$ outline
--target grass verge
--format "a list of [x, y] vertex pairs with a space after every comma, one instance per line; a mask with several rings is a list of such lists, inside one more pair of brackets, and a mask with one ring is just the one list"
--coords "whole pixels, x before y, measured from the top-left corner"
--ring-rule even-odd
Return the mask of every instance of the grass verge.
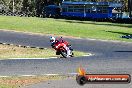
[[68, 76], [30, 76], [26, 77], [26, 76], [21, 77], [15, 76], [11, 76], [13, 77], [0, 77], [0, 88], [17, 88], [30, 85], [42, 82], [45, 82], [49, 80], [60, 80], [70, 77]]
[[25, 32], [29, 32], [45, 34], [50, 34], [61, 35], [70, 36], [86, 38], [104, 39], [105, 40], [114, 40], [127, 41], [131, 42], [132, 40], [130, 39], [124, 39], [120, 38], [120, 36], [130, 34], [132, 34], [132, 25], [130, 24], [123, 24], [113, 23], [103, 22], [85, 21], [68, 20], [62, 19], [57, 19], [45, 18], [27, 17], [22, 17], [4, 16], [0, 16], [0, 29], [5, 29], [19, 31]]
[[[48, 49], [39, 50], [41, 49], [31, 48], [26, 48], [14, 46], [12, 45], [13, 46], [7, 45], [0, 45], [0, 58], [2, 59], [17, 58], [44, 58], [57, 57], [55, 54], [56, 51], [54, 49], [46, 48]], [[86, 55], [88, 53], [78, 51], [74, 51], [75, 57]]]

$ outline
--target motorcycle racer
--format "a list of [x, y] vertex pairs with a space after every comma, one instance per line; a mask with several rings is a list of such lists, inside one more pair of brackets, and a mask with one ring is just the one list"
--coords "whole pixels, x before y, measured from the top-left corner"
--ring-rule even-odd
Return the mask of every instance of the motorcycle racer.
[[[66, 49], [67, 53], [67, 57], [70, 57], [71, 53], [71, 48], [68, 46], [70, 46], [69, 42], [66, 41], [62, 39], [62, 37], [59, 39], [54, 38], [56, 37], [50, 37], [50, 40], [52, 48], [56, 49], [58, 46], [55, 45], [62, 44], [65, 49]], [[56, 51], [56, 55], [59, 55], [58, 51], [57, 53]]]

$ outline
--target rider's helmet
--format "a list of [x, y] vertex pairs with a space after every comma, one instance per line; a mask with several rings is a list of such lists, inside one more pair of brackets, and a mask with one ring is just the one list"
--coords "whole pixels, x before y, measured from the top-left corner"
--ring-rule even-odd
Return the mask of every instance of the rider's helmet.
[[50, 42], [53, 43], [54, 43], [56, 39], [54, 38], [56, 37], [50, 37]]

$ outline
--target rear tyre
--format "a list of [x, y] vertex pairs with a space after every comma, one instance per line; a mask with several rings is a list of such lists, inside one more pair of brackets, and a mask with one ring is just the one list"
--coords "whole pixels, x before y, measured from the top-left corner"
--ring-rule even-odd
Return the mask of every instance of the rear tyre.
[[63, 50], [60, 51], [62, 56], [65, 58], [67, 58], [67, 51]]

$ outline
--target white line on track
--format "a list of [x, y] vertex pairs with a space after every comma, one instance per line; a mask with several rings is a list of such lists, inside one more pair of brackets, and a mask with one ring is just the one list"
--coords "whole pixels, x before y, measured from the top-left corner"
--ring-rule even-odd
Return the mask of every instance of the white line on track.
[[61, 74], [59, 74], [42, 74], [45, 76], [57, 76]]
[[16, 75], [6, 76], [2, 76], [1, 74], [0, 78], [4, 78], [13, 77], [29, 77], [42, 76], [67, 76], [72, 75], [70, 76], [75, 75], [77, 75], [79, 73], [67, 73], [63, 74], [46, 74], [34, 75]]
[[[39, 60], [52, 59], [56, 59], [60, 57], [50, 57], [48, 58], [13, 58], [5, 59], [6, 60]], [[95, 54], [88, 53], [90, 54], [82, 55], [85, 57], [89, 56], [93, 56]], [[1, 58], [1, 60], [2, 60], [2, 59]], [[4, 59], [3, 59], [3, 60], [4, 60]]]
[[50, 59], [55, 59], [59, 57], [50, 57], [48, 58], [10, 58], [7, 60], [31, 60], [29, 59], [33, 60], [37, 60]]
[[0, 78], [5, 78], [10, 77], [12, 76], [0, 76]]
[[90, 53], [88, 54], [82, 56], [91, 56], [95, 55]]
[[4, 45], [6, 45], [6, 43], [1, 43]]
[[77, 75], [79, 73], [68, 73], [68, 75]]
[[38, 75], [19, 75], [22, 77], [30, 77], [33, 76], [31, 77], [36, 76]]
[[[108, 42], [115, 43], [128, 44], [132, 44], [132, 42], [121, 41], [115, 40], [108, 40], [96, 39], [89, 38], [85, 38], [87, 40], [96, 41]], [[80, 39], [84, 39], [84, 38], [80, 38]]]

